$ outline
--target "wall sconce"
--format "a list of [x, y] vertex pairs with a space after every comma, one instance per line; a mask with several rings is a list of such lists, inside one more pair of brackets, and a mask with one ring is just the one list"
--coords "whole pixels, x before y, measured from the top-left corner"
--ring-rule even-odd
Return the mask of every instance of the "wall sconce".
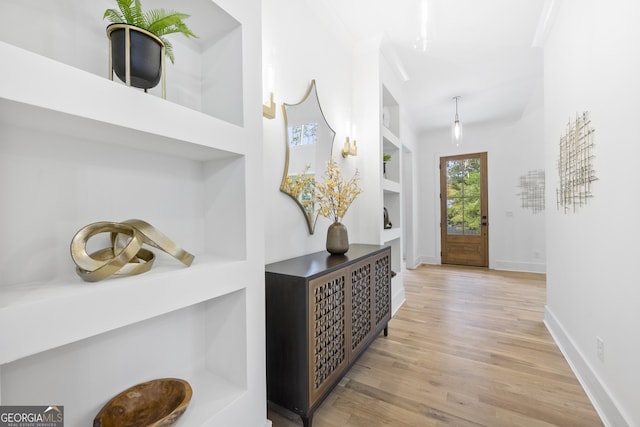
[[346, 137], [346, 140], [343, 147], [342, 152], [342, 157], [345, 158], [349, 156], [349, 155], [356, 156], [357, 156], [358, 153], [356, 140], [354, 139], [353, 143], [350, 143], [349, 137]]
[[276, 109], [274, 100], [274, 96], [273, 92], [270, 92], [269, 103], [270, 104], [263, 104], [262, 107], [263, 117], [267, 118], [268, 119], [274, 119], [276, 115]]

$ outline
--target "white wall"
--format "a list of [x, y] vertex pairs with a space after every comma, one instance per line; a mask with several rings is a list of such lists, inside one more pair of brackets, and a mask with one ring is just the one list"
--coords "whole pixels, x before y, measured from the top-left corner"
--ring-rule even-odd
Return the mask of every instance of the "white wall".
[[[489, 240], [489, 268], [538, 272], [545, 272], [545, 244], [544, 233], [545, 227], [544, 214], [521, 208], [519, 178], [529, 171], [544, 169], [543, 134], [542, 84], [534, 93], [522, 118], [514, 123], [496, 123], [481, 125], [464, 125], [464, 98], [460, 106], [460, 118], [464, 128], [464, 139], [460, 148], [450, 144], [450, 128], [421, 135], [417, 150], [419, 170], [417, 175], [418, 225], [418, 252], [421, 263], [440, 264], [440, 195], [439, 157], [487, 151], [488, 176]], [[452, 103], [452, 121], [454, 111]]]
[[[265, 202], [265, 246], [267, 263], [315, 252], [325, 249], [327, 227], [331, 222], [322, 216], [317, 221], [314, 234], [310, 236], [301, 210], [289, 196], [279, 191], [282, 178], [286, 153], [285, 131], [281, 105], [298, 103], [305, 94], [311, 81], [315, 78], [320, 104], [328, 123], [337, 132], [333, 152], [346, 177], [350, 177], [355, 169], [354, 158], [343, 159], [339, 153], [348, 131], [345, 124], [351, 117], [351, 71], [352, 55], [350, 45], [332, 33], [330, 26], [312, 1], [288, 0], [263, 0], [263, 60], [265, 69], [272, 65], [275, 77], [274, 92], [277, 107], [275, 120], [264, 119], [264, 177], [263, 184]], [[343, 219], [348, 230], [357, 219], [359, 206], [357, 198]], [[268, 100], [265, 89], [264, 100]]]
[[[294, 104], [300, 101], [305, 94], [311, 80], [315, 79], [321, 106], [328, 123], [336, 132], [332, 156], [341, 167], [344, 175], [349, 178], [357, 168], [360, 172], [363, 194], [354, 201], [343, 221], [349, 230], [350, 243], [380, 243], [381, 214], [375, 213], [380, 199], [376, 196], [380, 191], [380, 170], [378, 126], [379, 104], [354, 95], [354, 78], [371, 83], [372, 97], [376, 97], [375, 88], [379, 87], [378, 67], [392, 69], [384, 62], [380, 65], [380, 39], [354, 42], [351, 34], [323, 3], [312, 0], [263, 0], [263, 99], [268, 100], [269, 68], [273, 68], [274, 80], [273, 85], [277, 115], [275, 120], [264, 119], [265, 173], [263, 188], [268, 205], [265, 210], [265, 239], [267, 263], [324, 250], [329, 220], [319, 216], [313, 236], [308, 234], [306, 222], [300, 209], [289, 196], [279, 191], [286, 154], [285, 130], [281, 107], [283, 103]], [[347, 123], [357, 126], [358, 156], [344, 159], [340, 153], [346, 136], [354, 137]], [[411, 125], [403, 115], [400, 120], [403, 142], [410, 150], [414, 150], [415, 139]], [[363, 115], [369, 119], [358, 121]], [[394, 76], [386, 80], [398, 79]]]
[[420, 190], [416, 184], [418, 181], [418, 172], [420, 168], [416, 166], [415, 162], [416, 156], [416, 145], [417, 137], [415, 133], [413, 125], [406, 116], [401, 122], [401, 133], [403, 136], [402, 143], [404, 148], [402, 158], [403, 163], [402, 168], [403, 173], [402, 182], [403, 226], [403, 255], [405, 259], [407, 268], [411, 269], [415, 268], [420, 264], [419, 259], [419, 249], [418, 228], [419, 218], [418, 205], [417, 201]]
[[[554, 26], [545, 46], [545, 140], [547, 170], [554, 170], [559, 139], [569, 118], [578, 112], [589, 111], [596, 132], [594, 165], [597, 178], [589, 205], [567, 215], [553, 208], [546, 210], [548, 259], [547, 324], [609, 426], [640, 426], [640, 408], [638, 401], [640, 338], [640, 288], [637, 277], [638, 250], [636, 242], [639, 204], [631, 186], [636, 180], [640, 150], [636, 128], [640, 90], [640, 56], [636, 54], [640, 31], [640, 3], [630, 0], [565, 0], [560, 5]], [[554, 199], [558, 181], [554, 174], [548, 174], [547, 200]], [[604, 340], [604, 361], [597, 359], [596, 336]]]

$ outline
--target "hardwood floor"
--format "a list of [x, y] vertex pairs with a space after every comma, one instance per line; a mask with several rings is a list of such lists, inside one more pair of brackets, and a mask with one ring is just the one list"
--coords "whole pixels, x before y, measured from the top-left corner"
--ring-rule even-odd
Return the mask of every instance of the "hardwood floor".
[[[379, 336], [317, 410], [313, 419], [313, 427], [432, 426], [485, 426], [489, 427], [538, 426], [586, 427], [603, 425], [581, 387], [542, 322], [545, 299], [545, 276], [539, 274], [504, 272], [484, 269], [446, 266], [423, 266], [405, 272], [406, 301], [389, 324], [389, 336]], [[270, 405], [268, 415], [275, 427], [302, 426], [300, 418], [280, 408]]]

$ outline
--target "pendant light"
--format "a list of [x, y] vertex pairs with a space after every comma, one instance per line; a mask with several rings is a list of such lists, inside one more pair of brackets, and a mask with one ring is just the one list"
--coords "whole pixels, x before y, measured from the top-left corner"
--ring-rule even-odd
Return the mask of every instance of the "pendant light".
[[463, 134], [462, 125], [459, 120], [458, 111], [458, 100], [462, 97], [458, 96], [452, 97], [455, 101], [455, 117], [454, 122], [452, 128], [452, 144], [456, 146], [460, 146], [462, 142], [462, 132]]

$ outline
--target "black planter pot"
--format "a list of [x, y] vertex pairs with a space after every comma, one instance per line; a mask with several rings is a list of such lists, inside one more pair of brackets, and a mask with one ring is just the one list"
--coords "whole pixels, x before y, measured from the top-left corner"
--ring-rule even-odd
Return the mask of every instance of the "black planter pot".
[[163, 75], [164, 55], [164, 43], [158, 37], [143, 29], [127, 24], [112, 24], [107, 27], [107, 35], [110, 41], [111, 68], [121, 81], [127, 83], [126, 42], [126, 33], [129, 32], [130, 42], [130, 85], [137, 88], [148, 89], [155, 87], [160, 81]]

